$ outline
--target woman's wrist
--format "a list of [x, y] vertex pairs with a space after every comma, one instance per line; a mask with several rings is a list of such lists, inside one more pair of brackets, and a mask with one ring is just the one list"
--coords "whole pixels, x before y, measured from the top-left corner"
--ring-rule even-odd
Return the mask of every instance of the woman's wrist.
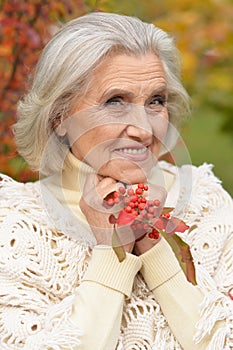
[[146, 234], [143, 238], [135, 242], [134, 251], [135, 254], [139, 256], [145, 253], [149, 250], [153, 248], [155, 245], [159, 243], [161, 239], [161, 235], [159, 235], [159, 237], [155, 239], [154, 238], [150, 238], [148, 234]]

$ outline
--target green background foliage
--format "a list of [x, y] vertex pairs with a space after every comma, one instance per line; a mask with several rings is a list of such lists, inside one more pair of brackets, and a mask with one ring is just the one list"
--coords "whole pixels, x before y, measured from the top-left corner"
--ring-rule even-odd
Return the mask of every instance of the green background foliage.
[[[17, 101], [27, 88], [26, 84], [30, 71], [34, 66], [42, 48], [48, 40], [57, 24], [92, 11], [104, 11], [136, 16], [147, 22], [151, 22], [168, 32], [173, 36], [181, 53], [183, 82], [192, 99], [192, 115], [185, 123], [181, 131], [181, 136], [186, 146], [193, 164], [198, 165], [205, 162], [214, 164], [214, 172], [223, 182], [223, 186], [233, 195], [233, 183], [232, 179], [233, 167], [232, 155], [233, 143], [233, 65], [232, 61], [233, 53], [233, 4], [231, 0], [196, 0], [192, 2], [187, 0], [149, 0], [145, 1], [135, 0], [90, 0], [86, 1], [76, 0], [59, 0], [55, 2], [33, 0], [29, 2], [22, 0], [1, 0], [0, 5], [0, 103], [0, 132], [1, 136], [0, 155], [0, 171], [8, 174], [19, 180], [24, 181], [36, 178], [37, 174], [31, 173], [22, 159], [17, 155], [10, 128], [15, 120], [15, 108]], [[178, 145], [177, 162], [182, 161]]]

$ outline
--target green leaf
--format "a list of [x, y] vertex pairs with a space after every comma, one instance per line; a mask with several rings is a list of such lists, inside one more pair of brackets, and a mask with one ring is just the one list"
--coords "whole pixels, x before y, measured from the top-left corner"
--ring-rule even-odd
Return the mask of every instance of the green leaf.
[[120, 244], [119, 238], [116, 231], [115, 224], [114, 227], [112, 237], [112, 245], [113, 249], [115, 252], [118, 258], [119, 262], [122, 262], [126, 257], [126, 253], [124, 249]]
[[173, 207], [164, 207], [161, 214], [163, 215], [164, 214], [172, 212], [174, 209]]

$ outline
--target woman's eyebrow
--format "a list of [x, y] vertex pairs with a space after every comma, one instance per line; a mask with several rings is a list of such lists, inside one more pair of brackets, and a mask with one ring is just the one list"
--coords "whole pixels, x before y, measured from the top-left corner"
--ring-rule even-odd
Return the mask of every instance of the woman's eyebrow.
[[153, 90], [152, 91], [149, 95], [150, 96], [155, 96], [160, 94], [164, 94], [167, 95], [168, 91], [167, 92], [167, 87], [166, 85], [162, 85], [158, 87]]
[[115, 88], [105, 91], [101, 97], [101, 100], [106, 100], [114, 96], [127, 96], [132, 97], [135, 95], [131, 92], [123, 89], [116, 88]]

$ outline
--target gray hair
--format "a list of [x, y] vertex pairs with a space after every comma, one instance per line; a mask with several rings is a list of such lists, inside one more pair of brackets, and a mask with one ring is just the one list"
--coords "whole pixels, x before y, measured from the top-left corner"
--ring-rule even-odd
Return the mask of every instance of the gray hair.
[[[145, 23], [138, 18], [115, 14], [96, 12], [72, 20], [63, 26], [46, 45], [37, 64], [31, 89], [28, 93], [18, 104], [18, 120], [14, 127], [16, 141], [19, 152], [34, 170], [38, 170], [48, 175], [60, 169], [62, 157], [64, 161], [64, 148], [68, 149], [66, 139], [54, 135], [54, 131], [61, 122], [61, 118], [68, 115], [73, 100], [83, 93], [92, 71], [104, 57], [113, 52], [122, 52], [135, 55], [153, 52], [160, 58], [164, 68], [168, 89], [168, 107], [169, 119], [172, 124], [177, 126], [182, 117], [187, 114], [189, 107], [189, 98], [180, 81], [180, 63], [179, 54], [172, 38], [167, 33], [151, 24]], [[167, 141], [171, 148], [174, 144], [172, 132], [168, 132]], [[50, 146], [44, 161], [41, 161], [49, 142]]]

